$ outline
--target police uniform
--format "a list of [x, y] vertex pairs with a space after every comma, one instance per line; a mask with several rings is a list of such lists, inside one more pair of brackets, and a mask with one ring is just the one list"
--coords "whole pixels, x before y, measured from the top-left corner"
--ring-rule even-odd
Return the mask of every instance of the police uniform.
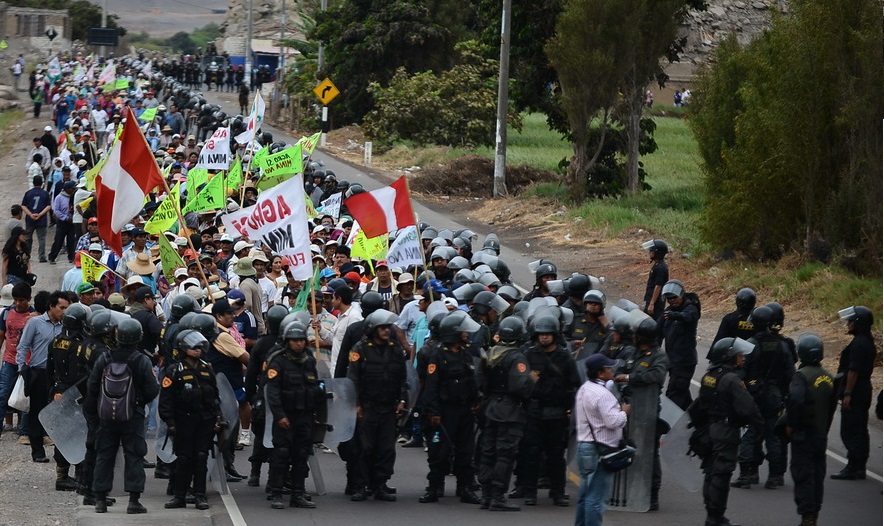
[[753, 399], [732, 367], [728, 365], [713, 365], [702, 378], [699, 396], [700, 409], [709, 427], [709, 434], [712, 441], [712, 453], [701, 462], [704, 472], [703, 497], [708, 516], [706, 525], [730, 524], [723, 516], [727, 508], [730, 478], [736, 466], [740, 439], [740, 428], [745, 425], [761, 427], [764, 421]]
[[786, 466], [786, 458], [782, 441], [775, 429], [794, 371], [794, 363], [787, 345], [780, 338], [767, 332], [757, 333], [749, 342], [755, 344], [755, 349], [747, 358], [744, 368], [745, 373], [744, 382], [755, 400], [765, 422], [761, 436], [751, 428], [742, 436], [739, 454], [741, 477], [734, 483], [736, 487], [746, 487], [757, 477], [758, 467], [763, 461], [760, 451], [762, 440], [767, 448], [766, 457], [769, 463], [769, 480], [766, 486], [769, 490], [782, 485]]
[[259, 486], [261, 464], [270, 461], [269, 451], [264, 445], [264, 436], [266, 412], [266, 402], [264, 398], [264, 388], [266, 381], [266, 361], [275, 347], [279, 342], [278, 336], [269, 332], [257, 340], [251, 351], [244, 382], [245, 392], [245, 399], [252, 404], [251, 429], [255, 436], [252, 446], [252, 453], [249, 459], [251, 470], [248, 486]]
[[591, 318], [589, 313], [584, 312], [582, 316], [575, 318], [570, 329], [570, 340], [572, 341], [575, 351], [574, 359], [578, 361], [584, 359], [598, 351], [604, 343], [607, 337], [607, 327], [600, 322], [598, 318], [594, 320]]
[[350, 350], [348, 376], [355, 385], [358, 403], [364, 413], [362, 419], [357, 425], [360, 443], [360, 471], [357, 483], [363, 487], [367, 485], [375, 489], [375, 498], [383, 498], [385, 484], [393, 474], [396, 455], [395, 445], [396, 437], [396, 411], [398, 406], [406, 400], [407, 387], [406, 354], [396, 341], [390, 340], [380, 344], [365, 337]]
[[[650, 300], [652, 299], [654, 290], [657, 286], [661, 287], [669, 281], [669, 271], [668, 264], [662, 259], [656, 259], [648, 275], [648, 279], [644, 296], [644, 311], [647, 312], [650, 305]], [[658, 320], [666, 307], [662, 291], [653, 306], [654, 308], [652, 318]]]
[[854, 333], [854, 338], [841, 353], [837, 373], [846, 377], [851, 371], [857, 373], [857, 378], [850, 394], [846, 390], [848, 381], [844, 377], [839, 385], [839, 398], [850, 396], [850, 409], [841, 409], [841, 439], [847, 451], [848, 465], [844, 470], [860, 478], [865, 478], [866, 464], [869, 456], [870, 442], [868, 430], [868, 417], [873, 395], [872, 390], [871, 377], [877, 352], [871, 332], [867, 330]]
[[421, 373], [424, 377], [423, 405], [426, 416], [430, 419], [440, 416], [441, 424], [435, 427], [429, 426], [427, 434], [431, 436], [428, 446], [429, 484], [428, 492], [432, 497], [442, 488], [449, 468], [453, 447], [454, 469], [459, 493], [463, 499], [479, 503], [474, 494], [467, 495], [467, 486], [473, 481], [474, 471], [472, 463], [476, 434], [476, 425], [474, 410], [478, 403], [479, 394], [473, 357], [466, 349], [452, 350], [447, 346], [442, 346], [434, 352], [426, 353], [422, 350], [426, 360], [426, 367]]
[[[83, 411], [87, 426], [86, 453], [77, 478], [84, 494], [84, 505], [94, 505], [94, 498], [92, 490], [92, 485], [96, 460], [96, 438], [99, 425], [99, 420], [97, 412], [97, 397], [92, 395], [88, 390], [86, 381], [80, 387], [81, 392], [84, 396], [83, 403]], [[78, 346], [76, 359], [78, 364], [86, 373], [86, 377], [89, 378], [99, 357], [111, 351], [103, 341], [88, 337], [82, 346]]]
[[754, 323], [748, 320], [752, 310], [740, 310], [738, 309], [724, 316], [721, 321], [717, 332], [709, 349], [718, 341], [724, 338], [731, 337], [743, 339], [747, 341], [755, 335], [758, 331]]
[[792, 378], [786, 405], [786, 423], [790, 431], [792, 458], [790, 469], [795, 486], [794, 493], [798, 514], [803, 516], [812, 515], [815, 522], [822, 505], [826, 465], [827, 438], [836, 403], [833, 376], [818, 364], [801, 366]]
[[569, 414], [574, 405], [575, 395], [581, 383], [575, 361], [567, 350], [557, 344], [553, 351], [547, 352], [538, 345], [531, 346], [525, 354], [530, 368], [539, 377], [528, 403], [528, 416], [519, 450], [520, 483], [525, 487], [526, 503], [531, 504], [536, 501], [537, 487], [541, 469], [541, 457], [545, 459], [545, 472], [549, 479], [549, 494], [557, 505], [567, 505], [565, 498], [565, 452], [569, 435]]
[[[50, 399], [54, 399], [76, 384], [82, 395], [86, 390], [85, 382], [77, 383], [88, 377], [89, 371], [76, 357], [85, 351], [85, 345], [79, 333], [73, 333], [65, 329], [50, 342], [49, 349], [49, 359], [47, 363], [47, 371], [48, 377], [53, 382], [50, 391]], [[70, 464], [58, 448], [54, 448], [54, 459], [56, 463], [57, 471], [56, 490], [65, 491], [77, 490], [77, 485], [68, 475]]]
[[669, 380], [665, 394], [682, 409], [686, 410], [692, 401], [690, 390], [690, 385], [698, 360], [696, 345], [697, 324], [700, 317], [700, 312], [696, 305], [691, 301], [684, 299], [679, 307], [668, 306], [664, 312], [664, 316], [658, 320], [659, 331], [665, 341], [665, 350], [669, 360]]
[[[281, 496], [286, 477], [290, 472], [293, 487], [292, 494], [292, 504], [305, 496], [305, 480], [309, 472], [307, 461], [313, 450], [313, 426], [317, 407], [322, 401], [323, 393], [318, 376], [315, 359], [304, 350], [299, 353], [286, 349], [272, 352], [268, 361], [265, 375], [268, 416], [273, 419], [273, 449], [270, 455], [269, 485], [275, 499]], [[284, 418], [288, 419], [290, 425], [288, 429], [280, 428], [279, 421]]]
[[215, 374], [210, 364], [200, 359], [191, 364], [186, 358], [166, 368], [159, 397], [158, 409], [160, 418], [167, 424], [174, 439], [173, 450], [177, 458], [174, 480], [174, 496], [179, 499], [184, 499], [192, 481], [193, 493], [198, 498], [205, 498], [208, 455], [211, 449], [216, 425], [221, 418], [219, 395]]
[[479, 480], [482, 486], [483, 507], [492, 505], [491, 501], [499, 505], [506, 505], [504, 495], [508, 488], [527, 416], [526, 405], [534, 388], [529, 365], [523, 354], [513, 345], [501, 343], [491, 349], [481, 371], [480, 388], [484, 394], [485, 402], [482, 411], [485, 423], [480, 442]]

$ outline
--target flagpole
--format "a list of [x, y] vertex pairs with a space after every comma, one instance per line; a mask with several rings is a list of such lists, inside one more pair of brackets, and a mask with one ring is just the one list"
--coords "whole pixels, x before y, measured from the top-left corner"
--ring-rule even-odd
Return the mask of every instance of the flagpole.
[[[320, 341], [321, 321], [319, 321], [316, 300], [316, 284], [314, 281], [317, 277], [314, 269], [313, 276], [308, 281], [311, 289], [310, 292], [313, 315], [313, 321], [319, 323], [320, 327], [319, 329], [314, 329], [314, 339], [316, 351], [316, 358], [319, 362], [323, 361], [320, 348]], [[313, 265], [311, 259], [311, 268], [313, 271]]]
[[[417, 216], [412, 202], [410, 189], [407, 176], [403, 175], [404, 183], [405, 181], [406, 194], [408, 197], [417, 234], [423, 268], [425, 273], [430, 272], [426, 261], [426, 254], [421, 245], [421, 241], [420, 239], [421, 233]], [[427, 289], [429, 294], [430, 304], [434, 301], [432, 285]], [[415, 268], [415, 281], [417, 281], [417, 273]], [[429, 274], [428, 276], [428, 283], [429, 281]]]
[[[110, 272], [124, 281], [127, 279], [122, 275], [116, 272], [108, 266], [100, 261], [95, 259], [90, 256], [85, 254], [81, 254], [81, 258], [84, 257], [88, 258], [100, 266], [105, 268], [107, 272]], [[102, 276], [105, 273], [105, 272], [102, 272]]]

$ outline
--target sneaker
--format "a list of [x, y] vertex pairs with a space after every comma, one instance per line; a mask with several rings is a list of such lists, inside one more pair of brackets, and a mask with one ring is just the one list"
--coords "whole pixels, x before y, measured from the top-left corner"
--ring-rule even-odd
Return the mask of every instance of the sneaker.
[[54, 446], [54, 442], [50, 437], [46, 436], [45, 436], [43, 438], [43, 445], [46, 446]]
[[30, 441], [29, 436], [25, 435], [20, 435], [18, 439], [18, 443], [24, 445], [30, 445]]
[[250, 430], [241, 430], [239, 436], [238, 445], [243, 445], [241, 446], [247, 447], [252, 445], [251, 436]]
[[408, 441], [410, 439], [404, 435], [400, 435], [397, 440], [398, 445], [399, 444], [402, 444]]
[[317, 447], [322, 450], [323, 454], [332, 454], [332, 455], [336, 454], [335, 452], [326, 445], [324, 443], [320, 443]]

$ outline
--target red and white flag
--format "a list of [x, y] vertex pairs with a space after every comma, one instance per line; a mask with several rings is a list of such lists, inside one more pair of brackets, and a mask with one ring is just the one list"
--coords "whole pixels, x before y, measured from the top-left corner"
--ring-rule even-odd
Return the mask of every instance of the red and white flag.
[[249, 144], [254, 140], [257, 130], [261, 128], [265, 111], [265, 105], [260, 91], [257, 91], [254, 98], [249, 116], [246, 123], [246, 130], [235, 137], [235, 140], [240, 144]]
[[137, 124], [134, 114], [129, 110], [118, 142], [111, 150], [105, 165], [96, 178], [97, 215], [99, 222], [99, 232], [102, 238], [119, 256], [122, 252], [120, 232], [142, 209], [145, 196], [155, 187], [163, 184], [162, 174]]
[[391, 185], [380, 189], [365, 193], [358, 193], [345, 200], [344, 204], [352, 216], [361, 226], [367, 238], [375, 237], [410, 226], [415, 224], [414, 214], [404, 175]]

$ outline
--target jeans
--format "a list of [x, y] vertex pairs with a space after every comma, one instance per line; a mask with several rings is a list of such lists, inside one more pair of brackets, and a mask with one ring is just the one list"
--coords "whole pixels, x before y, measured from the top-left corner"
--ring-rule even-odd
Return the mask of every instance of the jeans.
[[33, 246], [33, 235], [36, 231], [38, 243], [38, 256], [40, 261], [42, 262], [46, 261], [46, 244], [47, 226], [39, 226], [37, 227], [29, 227], [27, 231], [28, 237], [28, 251], [30, 256]]
[[578, 469], [581, 480], [574, 526], [597, 526], [602, 524], [602, 520], [613, 486], [614, 474], [606, 470], [599, 465], [599, 455], [595, 444], [587, 442], [579, 442], [576, 453]]
[[6, 413], [6, 405], [10, 395], [18, 376], [18, 369], [17, 365], [6, 362], [3, 362], [0, 368], [0, 424], [1, 426]]

